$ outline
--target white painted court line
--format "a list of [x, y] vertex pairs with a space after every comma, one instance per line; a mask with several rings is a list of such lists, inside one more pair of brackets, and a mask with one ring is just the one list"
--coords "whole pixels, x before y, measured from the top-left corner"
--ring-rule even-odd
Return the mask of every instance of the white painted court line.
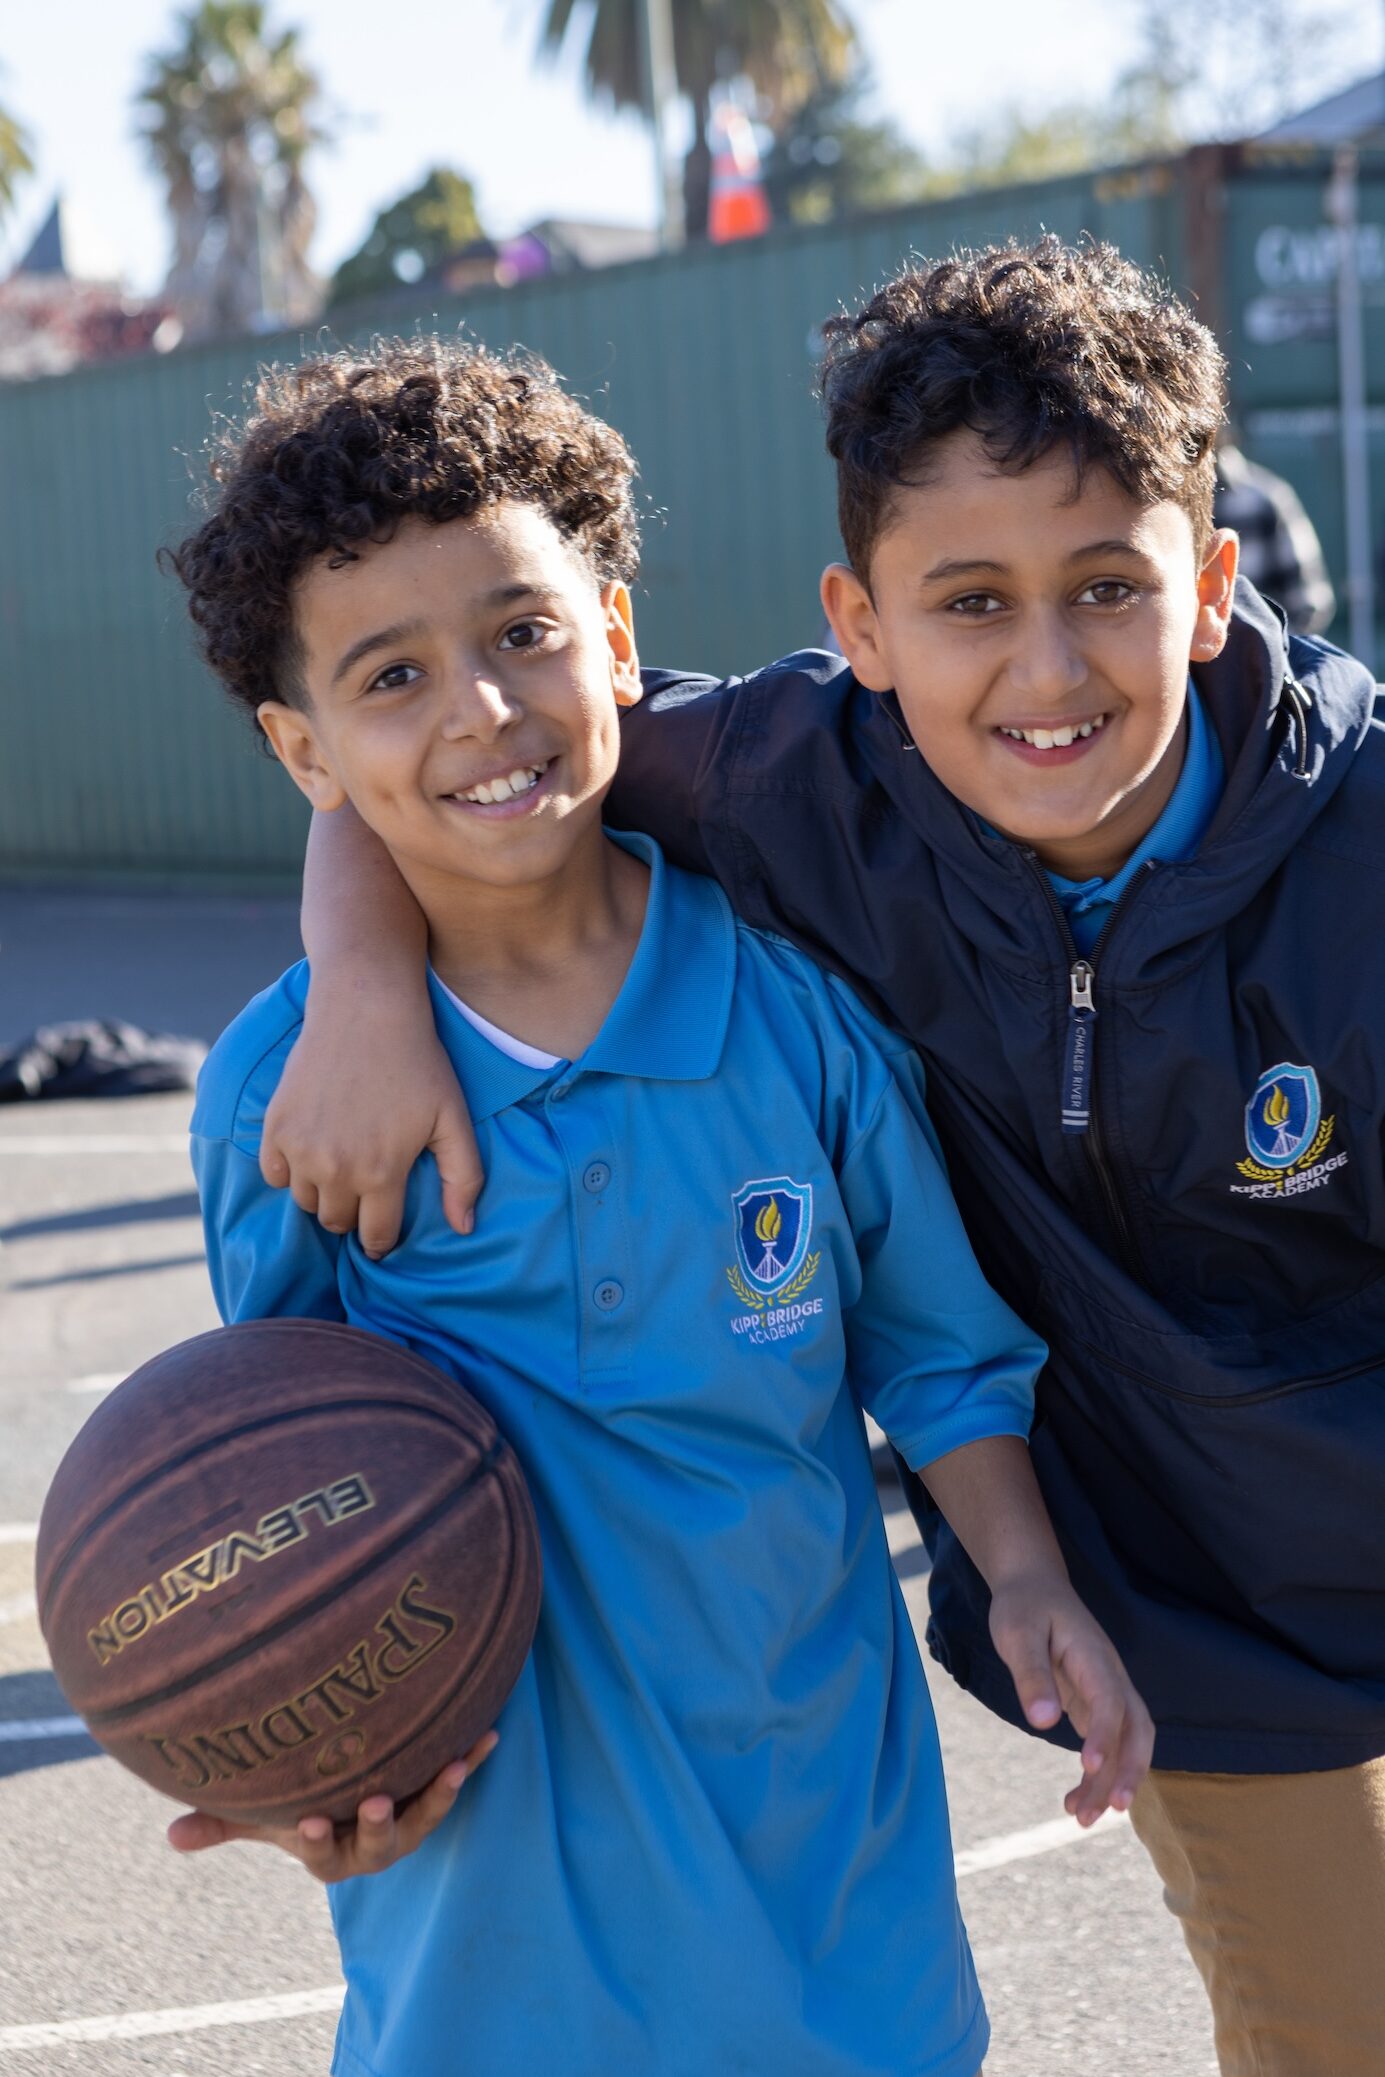
[[0, 1522], [0, 1545], [19, 1544], [36, 1541], [38, 1523], [16, 1522], [6, 1524]]
[[124, 1379], [125, 1372], [103, 1372], [88, 1374], [69, 1380], [67, 1386], [68, 1391], [75, 1394], [106, 1394]]
[[342, 2003], [343, 1987], [337, 1986], [213, 2004], [0, 2028], [0, 2051], [76, 2042], [106, 2042], [184, 2033], [231, 2025], [242, 2025], [337, 2011]]
[[5, 1599], [0, 1599], [0, 1627], [22, 1621], [35, 1616], [37, 1611], [36, 1599], [33, 1593], [26, 1593]]
[[88, 1154], [188, 1153], [187, 1134], [131, 1136], [110, 1135], [66, 1136], [35, 1134], [0, 1138], [0, 1159], [13, 1154], [55, 1155]]
[[90, 1736], [82, 1720], [74, 1715], [47, 1718], [0, 1721], [0, 1744], [9, 1743], [42, 1742], [53, 1739], [76, 1736], [85, 1738]]
[[955, 1854], [955, 1868], [958, 1879], [1094, 1839], [1111, 1837], [1120, 1828], [1129, 1824], [1125, 1813], [1109, 1812], [1094, 1826], [1083, 1830], [1072, 1817], [1066, 1816], [1013, 1833], [984, 1840]]
[[[341, 1985], [192, 2007], [109, 2015], [0, 2028], [0, 2051], [72, 2043], [129, 2040], [265, 2022], [338, 2011], [344, 1993]], [[958, 1878], [1111, 1834], [1124, 1817], [1108, 1816], [1099, 1826], [1083, 1831], [1068, 1817], [988, 1840], [955, 1856]], [[55, 1719], [57, 1725], [78, 1720]]]

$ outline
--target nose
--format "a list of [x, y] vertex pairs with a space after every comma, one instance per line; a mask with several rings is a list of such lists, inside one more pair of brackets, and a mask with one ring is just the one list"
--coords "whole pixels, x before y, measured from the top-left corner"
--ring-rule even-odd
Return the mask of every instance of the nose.
[[442, 732], [448, 741], [468, 738], [488, 744], [493, 743], [520, 717], [522, 709], [513, 692], [501, 683], [492, 671], [462, 661], [448, 684]]
[[1021, 639], [1009, 664], [1009, 678], [1016, 693], [1038, 704], [1053, 705], [1083, 688], [1088, 676], [1088, 667], [1065, 616], [1061, 611], [1046, 609], [1025, 616]]

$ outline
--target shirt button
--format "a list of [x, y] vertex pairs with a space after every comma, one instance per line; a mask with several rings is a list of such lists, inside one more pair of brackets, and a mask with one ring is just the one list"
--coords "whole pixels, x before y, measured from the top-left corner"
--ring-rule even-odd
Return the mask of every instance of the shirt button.
[[623, 1300], [624, 1294], [622, 1285], [614, 1279], [605, 1279], [595, 1288], [594, 1295], [596, 1305], [604, 1311], [612, 1311], [619, 1307]]
[[587, 1191], [593, 1194], [600, 1194], [608, 1185], [611, 1178], [611, 1171], [609, 1165], [601, 1161], [595, 1161], [588, 1165], [583, 1174], [582, 1180]]

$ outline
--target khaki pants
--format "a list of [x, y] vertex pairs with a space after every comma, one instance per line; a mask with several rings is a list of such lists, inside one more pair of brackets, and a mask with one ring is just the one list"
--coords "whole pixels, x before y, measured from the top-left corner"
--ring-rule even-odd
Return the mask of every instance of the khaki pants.
[[1211, 2000], [1222, 2077], [1381, 2077], [1385, 2070], [1385, 1758], [1364, 1766], [1321, 1773], [1272, 1776], [1200, 1775], [1154, 1770], [1137, 1795], [1130, 1817], [1164, 1884], [1166, 1903], [1178, 1919]]

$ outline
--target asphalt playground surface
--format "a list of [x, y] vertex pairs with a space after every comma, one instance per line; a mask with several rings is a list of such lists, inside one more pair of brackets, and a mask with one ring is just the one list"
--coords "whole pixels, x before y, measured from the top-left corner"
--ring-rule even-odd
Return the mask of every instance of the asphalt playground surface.
[[[292, 1863], [271, 1850], [241, 1845], [186, 1859], [166, 1847], [163, 1830], [175, 1807], [122, 1771], [79, 1732], [49, 1670], [32, 1605], [33, 1530], [50, 1474], [103, 1391], [156, 1351], [215, 1324], [184, 1140], [190, 1096], [0, 1106], [0, 1956], [0, 2071], [22, 2077], [304, 2077], [328, 2070], [340, 1982], [323, 1892]], [[948, 1774], [960, 1892], [994, 2029], [988, 2077], [1216, 2077], [1203, 1994], [1129, 1826], [1109, 1819], [1083, 1835], [1060, 1808], [1075, 1764], [1000, 1724], [929, 1668]], [[96, 1015], [212, 1038], [246, 998], [299, 954], [291, 902], [182, 895], [109, 896], [0, 888], [0, 1046], [51, 1020]], [[904, 1589], [921, 1636], [928, 1588], [911, 1518], [891, 1488], [882, 1495]], [[460, 2053], [456, 2077], [500, 2077], [470, 2070]]]

